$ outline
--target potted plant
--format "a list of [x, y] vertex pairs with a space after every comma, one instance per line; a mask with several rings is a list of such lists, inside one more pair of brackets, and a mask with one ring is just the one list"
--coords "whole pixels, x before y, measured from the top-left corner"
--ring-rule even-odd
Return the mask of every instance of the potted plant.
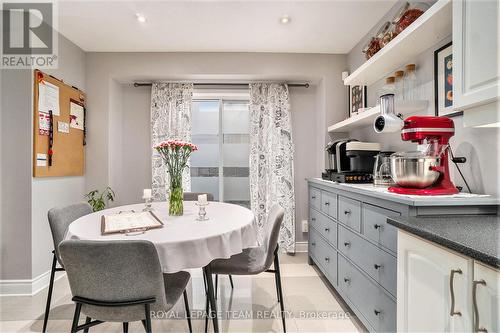
[[87, 202], [92, 206], [94, 212], [99, 211], [104, 209], [109, 202], [113, 202], [115, 197], [115, 194], [113, 190], [108, 186], [100, 194], [98, 190], [93, 190], [86, 194], [84, 198], [87, 198]]

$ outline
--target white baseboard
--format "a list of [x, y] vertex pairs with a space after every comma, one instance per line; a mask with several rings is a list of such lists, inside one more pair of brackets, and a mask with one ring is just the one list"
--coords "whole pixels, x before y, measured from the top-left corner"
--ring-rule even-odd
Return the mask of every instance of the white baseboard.
[[[48, 287], [50, 280], [50, 270], [32, 279], [12, 280], [0, 280], [0, 296], [33, 296], [47, 287]], [[56, 272], [55, 281], [56, 281], [62, 277], [67, 273], [63, 272]]]
[[308, 242], [306, 241], [302, 241], [300, 242], [296, 242], [295, 247], [296, 252], [308, 252]]

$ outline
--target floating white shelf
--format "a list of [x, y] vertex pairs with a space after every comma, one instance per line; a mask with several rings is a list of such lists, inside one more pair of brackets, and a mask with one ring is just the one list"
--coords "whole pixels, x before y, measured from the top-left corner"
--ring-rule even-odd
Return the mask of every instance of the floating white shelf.
[[433, 45], [452, 33], [452, 5], [450, 0], [439, 0], [433, 5], [407, 28], [372, 57], [363, 64], [344, 80], [344, 85], [369, 85], [383, 78], [388, 74], [406, 64], [412, 59]]
[[[347, 119], [328, 127], [328, 132], [332, 133], [337, 132], [348, 132], [354, 129], [366, 126], [372, 124], [375, 119], [380, 113], [380, 106], [376, 106], [368, 110], [353, 116]], [[406, 115], [414, 114], [419, 113], [426, 110], [428, 106], [428, 101], [395, 101], [395, 112], [399, 114]]]

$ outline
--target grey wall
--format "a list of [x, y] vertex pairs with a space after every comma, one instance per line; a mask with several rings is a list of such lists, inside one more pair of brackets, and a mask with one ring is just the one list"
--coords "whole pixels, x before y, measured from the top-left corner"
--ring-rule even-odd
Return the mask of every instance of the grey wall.
[[130, 83], [135, 80], [215, 80], [220, 81], [263, 80], [311, 81], [314, 85], [311, 89], [291, 89], [292, 119], [295, 141], [295, 176], [297, 203], [297, 241], [306, 240], [300, 229], [300, 221], [307, 218], [307, 191], [304, 178], [318, 176], [324, 167], [324, 146], [327, 139], [326, 128], [333, 123], [342, 119], [346, 109], [346, 91], [341, 80], [341, 73], [347, 67], [345, 55], [286, 54], [212, 53], [87, 53], [88, 124], [89, 130], [87, 153], [87, 189], [102, 188], [109, 184], [117, 191], [117, 205], [140, 201], [141, 189], [151, 187], [149, 110], [150, 88], [131, 88]]
[[[468, 162], [460, 167], [473, 193], [485, 193], [498, 196], [500, 192], [500, 179], [498, 174], [500, 154], [500, 134], [498, 128], [468, 128], [463, 126], [463, 116], [452, 117], [455, 123], [455, 135], [451, 140], [451, 145], [456, 156], [466, 156]], [[408, 63], [414, 63], [418, 66], [416, 72], [418, 81], [417, 96], [423, 100], [428, 100], [429, 104], [428, 108], [424, 114], [434, 115], [434, 83], [433, 56], [435, 50], [451, 41], [451, 36], [443, 36], [444, 38], [419, 55], [414, 59], [408, 59]], [[399, 133], [387, 134], [376, 134], [370, 126], [352, 131], [349, 135], [355, 139], [381, 142], [384, 150], [414, 150], [415, 144], [401, 141]], [[350, 73], [358, 67], [365, 61], [364, 56], [361, 52], [362, 48], [366, 42], [378, 29], [380, 25], [393, 15], [397, 5], [350, 51], [347, 57]], [[368, 107], [376, 104], [379, 92], [384, 83], [384, 77], [381, 80], [368, 87]], [[453, 182], [457, 185], [465, 187], [463, 182], [455, 167], [452, 164], [451, 169]], [[400, 68], [394, 68], [395, 72]], [[393, 73], [387, 73], [388, 77]]]
[[1, 167], [1, 233], [0, 238], [1, 264], [0, 279], [31, 279], [31, 274], [31, 179], [31, 153], [32, 111], [30, 98], [31, 88], [32, 72], [28, 70], [2, 70], [1, 93], [1, 153], [0, 163]]
[[[47, 219], [47, 212], [51, 207], [82, 201], [85, 189], [85, 177], [32, 178], [32, 129], [33, 117], [32, 94], [33, 70], [2, 70], [1, 147], [2, 202], [1, 217], [1, 279], [32, 279], [50, 270], [53, 245]], [[81, 89], [85, 90], [85, 52], [59, 34], [59, 68], [54, 70], [45, 70], [45, 72]]]

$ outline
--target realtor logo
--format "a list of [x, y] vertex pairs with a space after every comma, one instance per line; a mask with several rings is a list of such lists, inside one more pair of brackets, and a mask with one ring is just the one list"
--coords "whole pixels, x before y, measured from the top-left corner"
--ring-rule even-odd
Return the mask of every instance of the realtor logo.
[[54, 2], [38, 2], [28, 3], [13, 1], [9, 2], [5, 1], [2, 4], [2, 57], [1, 68], [53, 68], [57, 67], [57, 32], [55, 28], [54, 7]]

